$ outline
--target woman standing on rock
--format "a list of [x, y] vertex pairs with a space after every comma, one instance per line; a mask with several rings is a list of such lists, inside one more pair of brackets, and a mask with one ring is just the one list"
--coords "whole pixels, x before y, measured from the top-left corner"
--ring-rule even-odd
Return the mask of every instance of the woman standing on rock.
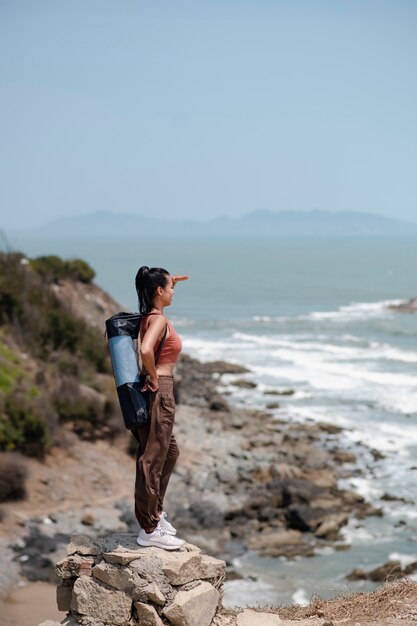
[[[138, 442], [136, 458], [135, 514], [140, 526], [137, 543], [142, 546], [155, 546], [172, 551], [182, 546], [184, 541], [175, 537], [177, 531], [167, 520], [163, 505], [164, 498], [168, 483], [179, 454], [177, 443], [172, 432], [175, 416], [175, 402], [173, 392], [173, 370], [182, 347], [182, 343], [172, 324], [164, 315], [164, 308], [171, 305], [175, 284], [179, 281], [186, 280], [189, 276], [171, 276], [165, 269], [142, 266], [137, 272], [135, 284], [139, 300], [139, 310], [142, 315], [140, 329], [140, 353], [142, 364], [142, 374], [147, 373], [142, 391], [149, 390], [149, 421], [132, 432]], [[157, 352], [160, 348], [160, 353], [155, 364]]]

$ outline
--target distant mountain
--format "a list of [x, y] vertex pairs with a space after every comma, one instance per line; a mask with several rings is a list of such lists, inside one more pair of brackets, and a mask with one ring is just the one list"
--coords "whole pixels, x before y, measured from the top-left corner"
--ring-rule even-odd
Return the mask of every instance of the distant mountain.
[[350, 211], [334, 212], [321, 210], [301, 211], [283, 211], [257, 210], [236, 218], [222, 216], [207, 221], [163, 219], [134, 214], [119, 214], [108, 212], [98, 212], [72, 217], [59, 218], [36, 230], [44, 235], [91, 236], [179, 236], [189, 237], [215, 236], [306, 237], [362, 237], [417, 236], [417, 224], [409, 223], [380, 215]]

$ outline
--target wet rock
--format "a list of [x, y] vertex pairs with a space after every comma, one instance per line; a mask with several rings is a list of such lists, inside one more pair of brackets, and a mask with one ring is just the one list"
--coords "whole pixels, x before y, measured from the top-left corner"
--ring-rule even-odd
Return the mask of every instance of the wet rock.
[[252, 389], [257, 387], [257, 385], [255, 382], [243, 379], [239, 379], [231, 382], [232, 385], [238, 387], [248, 389]]
[[317, 425], [320, 430], [329, 434], [337, 434], [343, 431], [343, 428], [340, 427], [334, 424], [327, 422], [320, 421], [316, 423], [318, 424]]
[[348, 513], [344, 512], [332, 514], [328, 517], [322, 522], [319, 525], [315, 532], [315, 535], [320, 538], [323, 538], [329, 540], [336, 540], [338, 537], [339, 531], [341, 527], [347, 524], [349, 517]]
[[249, 373], [250, 369], [247, 368], [238, 364], [231, 363], [221, 360], [217, 361], [209, 362], [205, 363], [201, 363], [201, 371], [207, 374], [208, 373], [210, 374], [217, 373], [221, 375], [224, 374], [236, 374]]
[[325, 519], [329, 512], [324, 509], [315, 509], [305, 504], [295, 504], [289, 506], [286, 512], [286, 519], [288, 528], [299, 530], [303, 532], [307, 532], [309, 531], [314, 532]]
[[389, 304], [387, 308], [393, 311], [403, 313], [417, 313], [417, 297], [415, 297], [403, 303], [396, 305]]
[[297, 544], [301, 543], [302, 539], [302, 535], [300, 531], [294, 530], [287, 530], [283, 529], [278, 531], [270, 531], [259, 533], [249, 538], [248, 547], [255, 550], [263, 550], [267, 548], [273, 548]]
[[308, 503], [317, 498], [322, 497], [325, 493], [324, 489], [309, 481], [304, 479], [290, 478], [282, 481], [283, 499], [283, 505], [288, 506], [292, 504], [299, 503], [303, 504]]
[[389, 561], [383, 565], [379, 566], [372, 570], [367, 572], [359, 568], [353, 570], [347, 577], [350, 580], [370, 580], [374, 582], [381, 582], [389, 580], [392, 581], [403, 577], [407, 574], [402, 568], [399, 561]]
[[291, 389], [277, 390], [273, 389], [269, 389], [264, 391], [264, 395], [284, 396], [288, 396], [292, 395], [296, 392], [295, 391]]
[[356, 455], [350, 452], [341, 450], [337, 450], [334, 454], [334, 460], [338, 463], [344, 464], [347, 463], [355, 463], [356, 461]]
[[222, 396], [218, 395], [217, 395], [213, 397], [212, 398], [209, 404], [209, 407], [211, 411], [219, 411], [229, 412], [230, 408], [227, 402]]

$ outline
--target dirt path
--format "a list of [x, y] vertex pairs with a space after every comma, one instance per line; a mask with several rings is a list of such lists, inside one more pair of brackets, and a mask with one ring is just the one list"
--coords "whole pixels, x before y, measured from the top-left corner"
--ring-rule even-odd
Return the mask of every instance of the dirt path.
[[113, 444], [105, 441], [93, 443], [76, 440], [70, 451], [54, 448], [43, 462], [28, 458], [29, 474], [27, 482], [27, 498], [21, 501], [4, 503], [1, 507], [5, 517], [0, 525], [0, 536], [18, 536], [22, 534], [24, 522], [34, 516], [42, 517], [57, 511], [81, 510], [93, 506], [104, 506], [124, 497], [133, 497], [133, 490], [135, 467], [133, 458], [126, 453], [126, 438]]
[[60, 621], [65, 617], [65, 613], [59, 612], [56, 606], [56, 596], [55, 587], [51, 584], [40, 582], [33, 582], [16, 589], [11, 593], [1, 607], [0, 620], [0, 626], [35, 626], [43, 621], [48, 619]]

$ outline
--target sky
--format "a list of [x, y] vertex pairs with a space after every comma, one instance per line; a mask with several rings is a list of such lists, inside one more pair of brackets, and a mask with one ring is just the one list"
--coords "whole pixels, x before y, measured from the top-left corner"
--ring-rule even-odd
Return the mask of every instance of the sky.
[[55, 218], [102, 211], [205, 220], [225, 215], [236, 217], [257, 209], [294, 210], [365, 211], [417, 222], [417, 2], [413, 0], [221, 0], [191, 1], [91, 0], [0, 0], [0, 228], [37, 227]]

